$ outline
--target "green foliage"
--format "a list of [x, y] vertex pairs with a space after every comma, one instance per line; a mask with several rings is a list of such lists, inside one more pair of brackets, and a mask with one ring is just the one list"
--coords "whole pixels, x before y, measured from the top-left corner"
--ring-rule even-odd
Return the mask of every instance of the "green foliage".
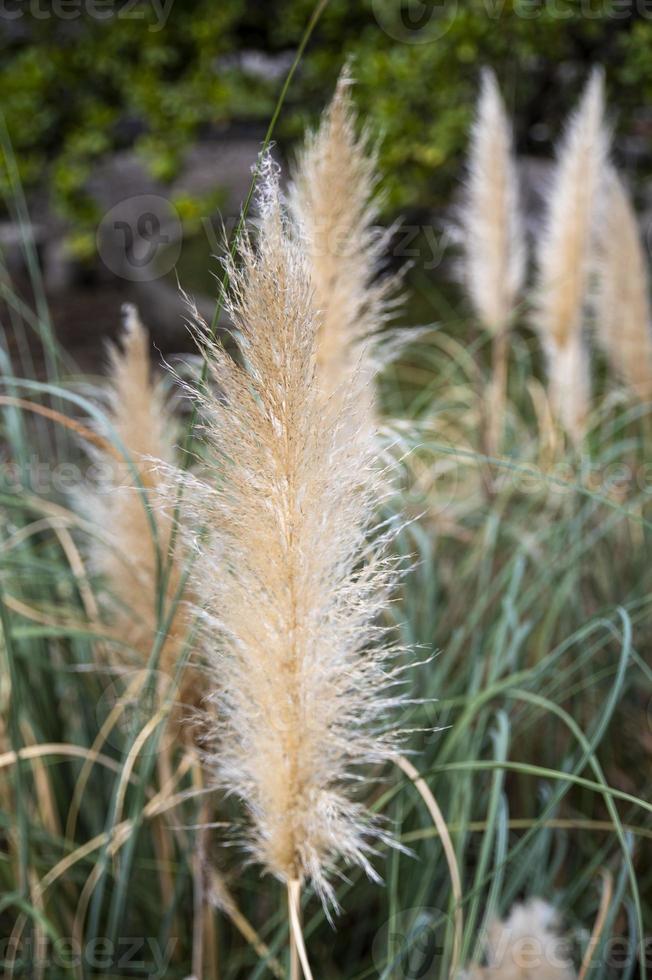
[[83, 190], [97, 160], [109, 151], [133, 144], [148, 164], [154, 177], [165, 180], [174, 175], [182, 152], [201, 125], [220, 125], [236, 116], [269, 113], [267, 94], [254, 82], [231, 69], [219, 70], [217, 61], [233, 49], [232, 26], [242, 14], [238, 0], [225, 0], [218, 5], [202, 0], [189, 3], [173, 5], [166, 26], [160, 26], [154, 5], [144, 4], [106, 20], [87, 15], [71, 21], [58, 21], [53, 13], [48, 20], [34, 21], [26, 11], [19, 24], [27, 30], [13, 41], [6, 41], [3, 56], [3, 111], [25, 184], [32, 185], [47, 173], [54, 199], [66, 215], [87, 224], [94, 216]]
[[[387, 209], [427, 208], [446, 200], [459, 169], [480, 66], [495, 66], [516, 121], [520, 149], [530, 152], [548, 151], [568, 106], [568, 93], [578, 87], [590, 63], [607, 63], [611, 101], [619, 107], [619, 125], [626, 131], [633, 111], [652, 94], [652, 21], [613, 0], [556, 0], [450, 0], [425, 19], [420, 29], [406, 30], [399, 17], [400, 0], [330, 0], [304, 61], [278, 138], [290, 144], [324, 106], [344, 59], [352, 58], [358, 80], [357, 98], [371, 131], [382, 138], [381, 165], [387, 177]], [[172, 2], [166, 16], [149, 2], [102, 20], [86, 12], [72, 20], [33, 20], [26, 5], [14, 36], [9, 32], [3, 44], [3, 110], [26, 185], [33, 185], [47, 174], [55, 203], [74, 222], [87, 227], [95, 219], [83, 187], [97, 160], [113, 149], [134, 145], [156, 177], [166, 180], [174, 176], [185, 146], [204, 129], [244, 120], [266, 121], [282, 80], [254, 76], [228, 55], [247, 48], [276, 54], [295, 47], [314, 5], [313, 0], [279, 0], [263, 5], [237, 0]]]
[[[619, 108], [619, 125], [628, 126], [631, 113], [652, 90], [651, 54], [652, 20], [636, 18], [608, 0], [580, 3], [570, 0], [548, 3], [538, 0], [448, 0], [419, 30], [407, 31], [400, 21], [398, 0], [368, 0], [358, 5], [332, 0], [321, 29], [321, 44], [305, 62], [303, 79], [305, 100], [314, 109], [335, 77], [344, 56], [353, 58], [358, 81], [357, 99], [373, 133], [382, 134], [381, 160], [391, 208], [427, 207], [447, 201], [451, 186], [458, 177], [481, 66], [490, 65], [496, 70], [515, 121], [519, 148], [527, 152], [548, 152], [567, 111], [569, 90], [578, 90], [590, 64], [605, 63], [611, 98]], [[310, 0], [286, 3], [287, 16], [280, 20], [290, 39], [310, 8]]]

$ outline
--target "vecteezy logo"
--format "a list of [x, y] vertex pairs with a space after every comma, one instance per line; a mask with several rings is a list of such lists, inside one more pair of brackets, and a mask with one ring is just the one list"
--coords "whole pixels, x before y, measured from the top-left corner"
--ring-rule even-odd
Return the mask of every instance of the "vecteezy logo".
[[459, 0], [372, 0], [372, 8], [378, 24], [388, 36], [395, 40], [410, 44], [425, 44], [442, 38], [449, 30], [456, 16]]
[[450, 922], [450, 917], [439, 909], [420, 907], [397, 912], [377, 933], [372, 946], [372, 953], [375, 965], [380, 974], [390, 980], [422, 980], [439, 976], [446, 945], [446, 935]]
[[98, 252], [105, 265], [116, 275], [130, 281], [150, 281], [161, 277], [170, 272], [179, 258], [182, 240], [182, 227], [177, 212], [167, 199], [158, 195], [138, 195], [123, 200], [112, 207], [103, 217], [98, 227], [96, 239]]

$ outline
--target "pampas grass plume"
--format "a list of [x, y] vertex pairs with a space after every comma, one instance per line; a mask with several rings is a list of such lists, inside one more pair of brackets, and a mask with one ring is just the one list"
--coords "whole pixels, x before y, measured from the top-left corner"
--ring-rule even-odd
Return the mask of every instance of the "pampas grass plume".
[[379, 264], [389, 236], [377, 232], [376, 159], [365, 133], [359, 135], [357, 118], [351, 95], [352, 79], [346, 68], [340, 76], [332, 102], [325, 112], [318, 130], [308, 137], [297, 161], [290, 191], [290, 206], [307, 255], [316, 309], [319, 313], [316, 359], [316, 376], [323, 398], [342, 395], [350, 376], [360, 369], [371, 379], [380, 366], [380, 352], [376, 342], [379, 329], [390, 316], [395, 278], [378, 276]]
[[482, 74], [480, 95], [471, 136], [465, 206], [462, 213], [465, 259], [465, 281], [478, 316], [484, 326], [492, 332], [505, 330], [511, 318], [524, 282], [526, 263], [525, 237], [519, 201], [519, 180], [513, 154], [511, 130], [495, 76], [491, 70], [485, 70]]
[[604, 122], [604, 88], [602, 70], [594, 69], [578, 107], [570, 120], [559, 150], [548, 207], [547, 221], [538, 251], [538, 282], [535, 300], [534, 321], [547, 356], [550, 398], [556, 416], [573, 440], [578, 443], [583, 436], [590, 407], [589, 355], [584, 334], [584, 316], [594, 252], [593, 244], [594, 218], [608, 151], [608, 137]]
[[204, 329], [202, 340], [210, 378], [202, 397], [208, 465], [204, 480], [195, 479], [187, 494], [192, 509], [186, 533], [196, 549], [195, 584], [204, 619], [203, 654], [210, 667], [216, 709], [215, 752], [207, 762], [218, 784], [241, 800], [250, 819], [241, 837], [252, 857], [289, 886], [309, 879], [327, 904], [335, 900], [330, 877], [339, 862], [361, 864], [371, 875], [370, 844], [378, 829], [352, 791], [362, 765], [388, 759], [392, 740], [379, 731], [394, 695], [387, 690], [389, 669], [376, 622], [394, 575], [378, 544], [369, 542], [368, 533], [377, 501], [373, 435], [366, 413], [357, 411], [363, 378], [352, 370], [345, 400], [324, 399], [315, 375], [320, 325], [313, 307], [310, 265], [281, 208], [276, 174], [268, 158], [259, 179], [259, 229], [257, 245], [242, 240], [238, 265], [229, 265], [230, 295], [227, 304], [237, 332], [244, 366], [238, 365]]
[[629, 388], [638, 399], [645, 401], [652, 399], [652, 325], [650, 312], [649, 283], [646, 257], [642, 246], [637, 220], [625, 188], [615, 171], [609, 168], [604, 211], [600, 227], [600, 247], [594, 311], [598, 339], [614, 372]]
[[[121, 347], [111, 347], [108, 392], [108, 411], [112, 432], [112, 450], [99, 453], [101, 479], [84, 501], [84, 507], [98, 526], [100, 533], [93, 542], [91, 558], [94, 568], [103, 578], [107, 594], [106, 605], [113, 634], [131, 648], [131, 655], [111, 643], [110, 655], [122, 668], [144, 668], [153, 650], [160, 624], [157, 598], [163, 571], [169, 560], [174, 505], [162, 506], [163, 469], [175, 463], [176, 423], [160, 382], [152, 381], [149, 353], [150, 341], [134, 307], [126, 305]], [[158, 668], [171, 679], [174, 675], [177, 661], [183, 649], [188, 629], [188, 614], [184, 603], [179, 603], [162, 645]], [[179, 598], [182, 562], [177, 547], [167, 583], [165, 611]]]
[[567, 957], [565, 946], [557, 932], [557, 916], [554, 909], [541, 899], [532, 899], [526, 903], [514, 906], [506, 920], [489, 925], [487, 948], [488, 965], [484, 967], [474, 967], [467, 976], [467, 980], [575, 980], [575, 973]]
[[526, 266], [526, 245], [519, 200], [519, 181], [513, 154], [511, 130], [495, 77], [491, 71], [485, 70], [482, 75], [480, 96], [471, 136], [465, 206], [462, 212], [462, 226], [465, 261], [465, 280], [471, 299], [481, 323], [493, 334], [492, 349], [492, 386], [488, 416], [487, 449], [491, 455], [498, 450], [502, 428], [507, 384], [508, 348], [508, 330], [524, 281]]

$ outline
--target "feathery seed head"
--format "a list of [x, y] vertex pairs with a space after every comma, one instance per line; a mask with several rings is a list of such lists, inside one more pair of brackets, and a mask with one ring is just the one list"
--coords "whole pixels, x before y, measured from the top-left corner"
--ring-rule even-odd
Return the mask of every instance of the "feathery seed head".
[[532, 899], [525, 903], [514, 906], [506, 920], [493, 922], [489, 928], [487, 940], [487, 967], [474, 967], [467, 975], [467, 980], [574, 980], [575, 973], [568, 958], [567, 946], [560, 938], [557, 931], [557, 914], [549, 904], [540, 899]]
[[471, 136], [466, 200], [462, 215], [465, 258], [465, 281], [478, 316], [486, 328], [493, 331], [504, 330], [513, 314], [524, 281], [526, 264], [526, 244], [519, 199], [519, 180], [513, 153], [511, 130], [495, 76], [489, 69], [482, 72], [480, 97]]
[[[109, 655], [123, 658], [122, 666], [141, 668], [147, 663], [159, 633], [158, 596], [163, 570], [168, 563], [174, 503], [165, 501], [162, 470], [172, 465], [175, 457], [176, 424], [160, 383], [152, 380], [149, 353], [149, 338], [133, 306], [126, 306], [121, 350], [116, 347], [110, 349], [109, 408], [110, 431], [103, 433], [112, 443], [112, 452], [99, 451], [100, 482], [86, 492], [82, 505], [97, 525], [100, 533], [93, 542], [91, 557], [95, 570], [103, 577], [107, 592], [106, 605], [113, 633], [122, 641], [128, 643], [133, 653], [127, 662], [121, 648], [111, 644]], [[172, 617], [161, 650], [158, 669], [171, 680], [174, 676], [177, 661], [184, 648], [189, 625], [187, 607], [181, 601]], [[171, 604], [179, 601], [182, 582], [183, 559], [177, 546], [167, 583], [165, 609], [171, 612]], [[180, 700], [191, 701], [191, 670], [186, 670]]]
[[554, 409], [558, 421], [576, 446], [580, 443], [586, 430], [590, 404], [590, 364], [587, 344], [585, 338], [580, 334], [569, 339], [563, 346], [552, 349], [548, 383], [550, 402]]
[[600, 217], [598, 263], [593, 307], [598, 339], [613, 370], [639, 399], [646, 402], [652, 398], [652, 330], [647, 263], [635, 214], [624, 186], [613, 168], [608, 168], [606, 180], [605, 203]]
[[245, 363], [240, 366], [203, 330], [203, 342], [211, 376], [202, 394], [209, 465], [203, 482], [194, 480], [189, 497], [192, 523], [204, 530], [196, 541], [195, 586], [203, 615], [203, 650], [212, 674], [217, 707], [216, 750], [209, 762], [219, 783], [242, 800], [250, 818], [245, 841], [253, 857], [282, 880], [311, 879], [325, 900], [334, 900], [328, 878], [339, 859], [369, 867], [370, 840], [377, 828], [351, 792], [352, 778], [363, 764], [388, 759], [393, 742], [379, 730], [393, 701], [392, 674], [377, 622], [393, 580], [393, 567], [371, 532], [377, 489], [373, 434], [366, 412], [358, 410], [365, 379], [351, 370], [348, 390], [340, 398], [324, 401], [315, 373], [321, 324], [313, 307], [310, 265], [281, 207], [276, 175], [266, 164], [259, 193], [260, 219], [256, 245], [246, 236], [241, 244], [238, 266], [231, 264], [228, 303]]
[[377, 231], [377, 193], [376, 156], [369, 148], [369, 139], [366, 133], [359, 134], [356, 113], [351, 97], [352, 78], [346, 68], [340, 76], [333, 100], [325, 112], [318, 130], [308, 137], [297, 161], [290, 193], [291, 211], [308, 258], [315, 308], [319, 314], [316, 354], [317, 380], [324, 399], [342, 395], [351, 375], [360, 370], [371, 380], [383, 362], [375, 335], [389, 318], [396, 281], [393, 277], [378, 277], [379, 263], [389, 237]]
[[[604, 87], [602, 71], [594, 69], [578, 107], [571, 117], [559, 150], [548, 207], [547, 220], [538, 251], [538, 284], [535, 298], [534, 321], [548, 358], [548, 369], [555, 413], [573, 436], [580, 436], [589, 410], [588, 364], [589, 356], [584, 335], [584, 316], [592, 264], [594, 260], [594, 219], [608, 152], [609, 139], [604, 120]], [[584, 373], [574, 381], [564, 375], [574, 364]], [[573, 403], [564, 407], [556, 398], [572, 393]], [[571, 346], [572, 352], [564, 351]]]

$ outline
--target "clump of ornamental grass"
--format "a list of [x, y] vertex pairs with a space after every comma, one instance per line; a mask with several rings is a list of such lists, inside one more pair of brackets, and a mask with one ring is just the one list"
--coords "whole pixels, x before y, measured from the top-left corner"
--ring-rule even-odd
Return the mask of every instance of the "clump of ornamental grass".
[[575, 980], [576, 974], [568, 958], [567, 943], [557, 934], [558, 918], [554, 908], [540, 899], [533, 899], [525, 903], [514, 906], [506, 920], [493, 922], [489, 927], [486, 943], [487, 966], [474, 968], [467, 974], [467, 980]]
[[502, 432], [509, 350], [509, 330], [524, 282], [526, 270], [526, 243], [519, 198], [519, 180], [514, 157], [511, 129], [495, 76], [491, 71], [485, 70], [482, 75], [481, 90], [471, 135], [465, 203], [461, 215], [464, 255], [464, 281], [479, 320], [492, 336], [492, 394], [489, 415], [488, 449], [495, 453]]
[[642, 245], [635, 213], [627, 193], [615, 170], [608, 168], [604, 206], [600, 222], [598, 268], [594, 300], [594, 314], [597, 338], [606, 355], [609, 364], [619, 379], [626, 384], [635, 397], [648, 402], [652, 397], [652, 325], [650, 313], [649, 282], [646, 257]]
[[[378, 214], [378, 179], [375, 153], [371, 147], [368, 132], [360, 132], [351, 93], [352, 79], [346, 68], [340, 76], [334, 96], [316, 132], [308, 136], [296, 162], [290, 192], [290, 208], [306, 253], [316, 309], [319, 315], [316, 351], [316, 380], [323, 399], [336, 398], [345, 402], [348, 378], [360, 371], [366, 379], [372, 379], [384, 361], [379, 332], [392, 315], [397, 303], [395, 276], [380, 275], [381, 261], [389, 239], [389, 232], [381, 233], [376, 225]], [[373, 385], [368, 385], [362, 393], [373, 411]]]
[[548, 202], [547, 220], [538, 249], [538, 281], [534, 301], [534, 321], [547, 357], [549, 394], [555, 416], [575, 443], [579, 443], [585, 432], [590, 406], [589, 354], [585, 332], [585, 310], [594, 257], [594, 217], [603, 182], [609, 142], [604, 120], [603, 72], [595, 68], [577, 109], [571, 118], [559, 150]]
[[[134, 307], [126, 306], [121, 348], [111, 347], [108, 389], [108, 418], [111, 423], [95, 459], [99, 480], [87, 492], [82, 505], [99, 529], [92, 543], [90, 561], [104, 583], [104, 609], [112, 634], [119, 643], [106, 644], [106, 653], [117, 670], [144, 670], [157, 648], [157, 669], [167, 685], [176, 678], [177, 666], [187, 643], [190, 618], [184, 595], [183, 557], [174, 535], [174, 506], [162, 493], [164, 467], [174, 465], [177, 424], [161, 382], [152, 378], [149, 353], [150, 341]], [[190, 668], [185, 668], [176, 700], [192, 704], [196, 699], [196, 676]]]
[[[241, 800], [248, 818], [240, 837], [252, 859], [285, 883], [294, 897], [302, 883], [311, 883], [327, 906], [335, 905], [332, 879], [342, 865], [360, 865], [375, 879], [371, 858], [375, 841], [385, 835], [360, 801], [361, 777], [369, 764], [381, 764], [394, 756], [394, 738], [386, 732], [387, 712], [396, 705], [396, 678], [379, 619], [395, 580], [395, 564], [386, 556], [385, 534], [373, 526], [379, 490], [374, 431], [364, 404], [368, 378], [365, 371], [350, 369], [347, 387], [338, 397], [324, 400], [318, 361], [323, 320], [314, 307], [311, 265], [281, 206], [276, 175], [268, 158], [260, 167], [258, 242], [243, 237], [237, 264], [228, 263], [230, 290], [226, 300], [243, 362], [237, 364], [205, 328], [198, 331], [208, 370], [208, 385], [194, 395], [201, 400], [206, 448], [203, 478], [193, 477], [183, 493], [189, 512], [183, 539], [195, 552], [193, 584], [202, 614], [202, 650], [211, 673], [215, 748], [206, 761], [218, 784]], [[296, 900], [290, 906], [296, 921]]]

